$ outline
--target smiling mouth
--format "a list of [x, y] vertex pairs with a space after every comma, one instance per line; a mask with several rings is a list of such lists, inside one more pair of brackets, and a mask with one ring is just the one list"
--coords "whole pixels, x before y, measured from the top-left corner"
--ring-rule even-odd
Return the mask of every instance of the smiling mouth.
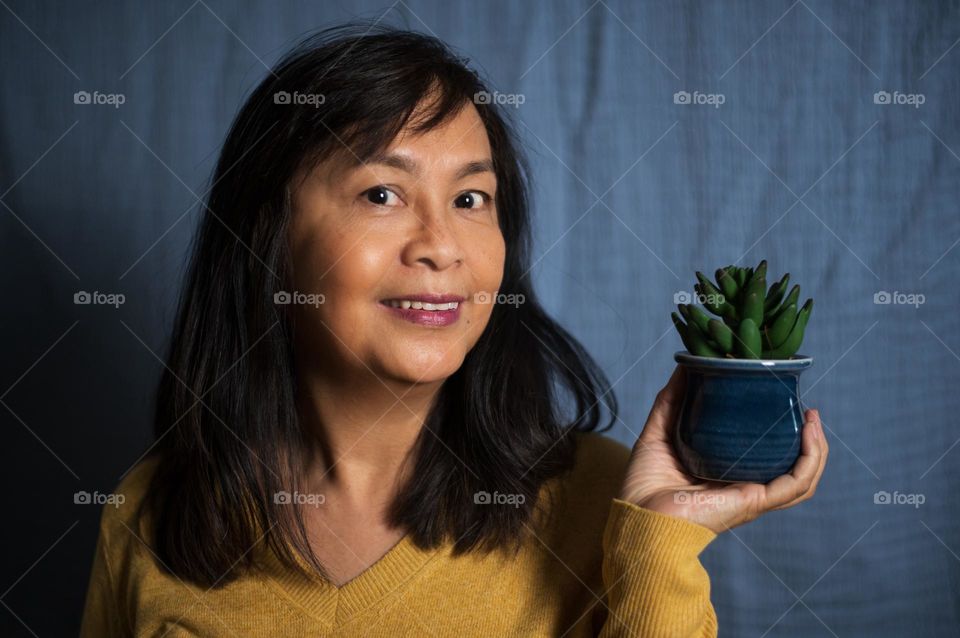
[[462, 296], [451, 294], [417, 293], [396, 298], [380, 300], [379, 304], [384, 307], [386, 311], [398, 319], [428, 328], [438, 328], [453, 325], [458, 321], [462, 310], [462, 303], [467, 300]]
[[460, 301], [453, 301], [442, 303], [437, 303], [423, 302], [418, 300], [400, 299], [395, 299], [391, 300], [384, 300], [379, 303], [393, 308], [404, 309], [409, 309], [429, 311], [446, 311], [455, 310], [460, 306]]

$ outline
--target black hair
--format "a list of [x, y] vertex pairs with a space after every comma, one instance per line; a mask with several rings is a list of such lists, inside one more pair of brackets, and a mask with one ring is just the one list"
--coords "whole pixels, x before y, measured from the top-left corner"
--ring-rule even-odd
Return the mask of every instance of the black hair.
[[[494, 100], [477, 99], [476, 94], [489, 91], [477, 72], [438, 38], [388, 26], [350, 23], [315, 32], [288, 51], [247, 99], [232, 124], [217, 163], [178, 307], [166, 368], [157, 389], [152, 457], [158, 461], [139, 512], [150, 512], [150, 528], [159, 562], [183, 580], [211, 586], [231, 582], [240, 569], [255, 567], [250, 549], [261, 540], [289, 567], [302, 569], [297, 556], [324, 574], [309, 545], [300, 509], [275, 502], [275, 493], [296, 490], [303, 477], [300, 462], [306, 438], [298, 422], [290, 321], [274, 302], [274, 294], [286, 289], [290, 272], [287, 236], [290, 216], [289, 184], [299, 168], [349, 150], [362, 161], [385, 149], [406, 125], [423, 132], [439, 125], [473, 103], [488, 134], [497, 179], [496, 208], [506, 248], [501, 292], [524, 301], [517, 305], [495, 304], [488, 324], [458, 371], [445, 380], [412, 451], [412, 472], [388, 511], [392, 525], [403, 527], [417, 546], [428, 549], [453, 540], [455, 553], [515, 545], [536, 513], [541, 487], [572, 468], [576, 446], [572, 431], [594, 431], [600, 424], [602, 403], [611, 413], [608, 430], [616, 418], [617, 402], [605, 375], [575, 338], [548, 316], [536, 298], [529, 275], [531, 238], [528, 168], [511, 125]], [[521, 506], [475, 507], [476, 493], [523, 495]], [[435, 97], [415, 124], [408, 120], [427, 95]], [[322, 103], [295, 104], [294, 95], [322, 96]], [[576, 413], [571, 421], [563, 417], [565, 398]]]

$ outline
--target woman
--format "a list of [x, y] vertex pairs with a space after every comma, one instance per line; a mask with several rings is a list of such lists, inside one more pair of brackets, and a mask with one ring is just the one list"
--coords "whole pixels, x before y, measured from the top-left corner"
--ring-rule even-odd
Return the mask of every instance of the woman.
[[[305, 636], [336, 635], [583, 636], [714, 636], [718, 627], [699, 553], [722, 531], [813, 496], [828, 450], [816, 411], [807, 411], [801, 457], [792, 471], [767, 484], [706, 484], [684, 474], [668, 441], [685, 381], [679, 368], [659, 394], [633, 451], [599, 434], [616, 420], [617, 403], [603, 374], [582, 347], [541, 309], [528, 276], [530, 237], [527, 172], [511, 132], [478, 76], [439, 41], [419, 34], [355, 24], [320, 32], [290, 52], [247, 100], [226, 139], [198, 237], [156, 406], [156, 443], [117, 488], [126, 503], [104, 511], [83, 621], [83, 636]], [[599, 431], [603, 401], [612, 420]]]

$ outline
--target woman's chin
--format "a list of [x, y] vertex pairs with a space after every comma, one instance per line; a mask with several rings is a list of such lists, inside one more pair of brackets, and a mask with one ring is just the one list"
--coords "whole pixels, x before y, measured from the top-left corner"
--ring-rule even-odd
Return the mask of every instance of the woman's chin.
[[435, 357], [421, 351], [417, 353], [411, 353], [407, 356], [394, 361], [394, 364], [385, 366], [386, 372], [395, 379], [401, 379], [410, 383], [430, 383], [444, 380], [456, 372], [462, 362], [450, 353], [438, 353]]

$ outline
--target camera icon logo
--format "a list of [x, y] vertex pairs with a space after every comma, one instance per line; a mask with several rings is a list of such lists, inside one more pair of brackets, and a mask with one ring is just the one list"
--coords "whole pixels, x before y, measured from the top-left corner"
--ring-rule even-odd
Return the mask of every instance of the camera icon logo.
[[884, 91], [879, 91], [874, 94], [873, 100], [875, 104], [891, 104], [891, 93]]
[[879, 291], [873, 294], [873, 298], [874, 304], [882, 305], [883, 304], [891, 304], [891, 295], [886, 291]]
[[481, 491], [474, 494], [474, 500], [475, 504], [491, 504], [491, 494], [485, 491]]
[[74, 294], [73, 298], [75, 304], [80, 305], [88, 305], [92, 303], [92, 297], [89, 292], [83, 291], [79, 291]]
[[91, 94], [86, 91], [79, 91], [74, 94], [74, 104], [91, 104]]
[[890, 493], [882, 490], [874, 493], [874, 504], [891, 504], [891, 497]]
[[691, 294], [687, 291], [678, 291], [674, 293], [673, 298], [674, 304], [688, 304], [692, 302]]
[[291, 104], [291, 93], [284, 91], [279, 91], [274, 94], [274, 104]]
[[486, 91], [482, 91], [474, 93], [474, 104], [489, 104], [492, 102], [490, 93]]
[[280, 305], [289, 305], [292, 301], [292, 297], [290, 293], [285, 291], [281, 291], [274, 294], [274, 303]]
[[685, 91], [679, 91], [674, 93], [673, 98], [673, 102], [676, 104], [691, 104], [691, 96], [689, 92]]

